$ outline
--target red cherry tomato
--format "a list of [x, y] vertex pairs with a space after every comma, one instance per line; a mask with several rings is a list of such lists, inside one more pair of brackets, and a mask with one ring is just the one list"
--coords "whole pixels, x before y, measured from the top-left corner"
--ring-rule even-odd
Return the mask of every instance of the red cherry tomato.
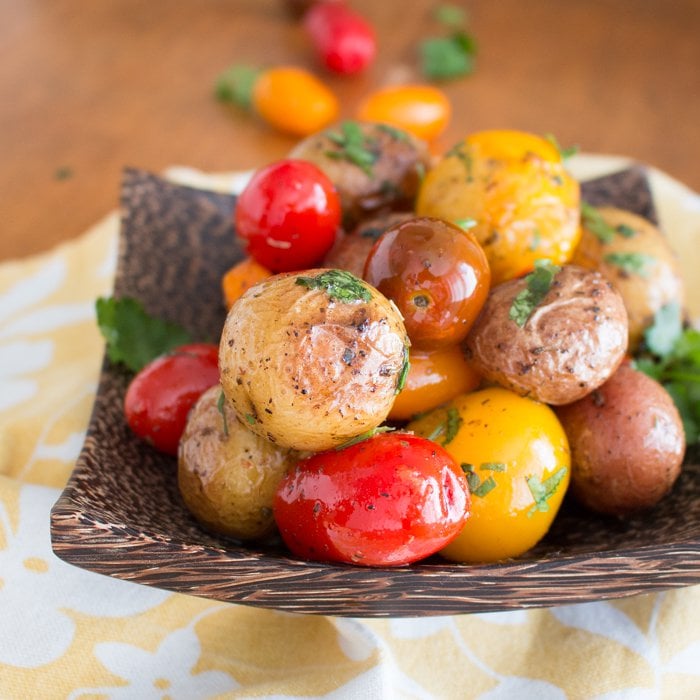
[[418, 349], [431, 350], [453, 345], [464, 339], [477, 317], [487, 297], [490, 284], [490, 270], [485, 254], [475, 238], [467, 231], [440, 219], [424, 217], [409, 220], [391, 227], [380, 237], [368, 256], [364, 272], [364, 279], [394, 301], [404, 317], [406, 329], [413, 344]]
[[340, 224], [341, 210], [339, 197], [332, 183], [324, 173], [310, 162], [290, 159], [276, 162], [256, 172], [237, 200], [234, 222], [237, 234], [245, 243], [248, 254], [260, 264], [275, 273], [305, 269], [317, 265], [331, 248]]
[[178, 347], [170, 353], [154, 360], [145, 366], [134, 378], [129, 386], [125, 397], [124, 408], [126, 420], [133, 432], [150, 443], [158, 450], [175, 456], [189, 411], [201, 394], [219, 381], [218, 360], [218, 346], [210, 344], [196, 343]]
[[299, 557], [310, 560], [335, 561], [370, 566], [398, 566], [422, 559], [434, 553], [457, 536], [469, 515], [470, 499], [465, 476], [460, 467], [441, 446], [427, 439], [404, 433], [383, 433], [337, 451], [319, 453], [303, 460], [281, 480], [273, 506], [276, 521], [283, 539], [290, 550]]
[[374, 30], [364, 18], [341, 2], [327, 2], [316, 3], [307, 12], [304, 19], [304, 26], [323, 64], [331, 71], [346, 75], [354, 74], [366, 68], [374, 59], [376, 52], [376, 39]]

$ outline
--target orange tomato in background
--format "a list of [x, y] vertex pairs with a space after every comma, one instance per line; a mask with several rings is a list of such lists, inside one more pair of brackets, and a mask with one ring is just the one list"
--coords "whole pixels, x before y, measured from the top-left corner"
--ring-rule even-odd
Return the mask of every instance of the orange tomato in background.
[[433, 409], [459, 395], [476, 389], [480, 382], [480, 377], [467, 360], [460, 346], [453, 346], [448, 348], [432, 351], [421, 351], [412, 349], [409, 356], [410, 367], [404, 388], [397, 396], [389, 416], [389, 420], [409, 420], [420, 413]]
[[382, 122], [407, 131], [420, 138], [430, 142], [442, 134], [448, 125], [451, 117], [451, 104], [446, 94], [435, 86], [415, 84], [385, 87], [372, 93], [365, 98], [358, 108], [357, 118], [364, 121]]
[[222, 290], [225, 304], [228, 310], [234, 303], [248, 289], [263, 280], [272, 275], [271, 271], [261, 265], [251, 258], [245, 258], [227, 270], [222, 279]]

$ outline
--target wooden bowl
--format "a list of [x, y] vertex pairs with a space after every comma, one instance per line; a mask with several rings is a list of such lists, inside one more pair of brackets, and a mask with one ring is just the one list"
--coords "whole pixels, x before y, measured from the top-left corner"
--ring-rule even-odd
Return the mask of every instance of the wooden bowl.
[[[297, 560], [278, 546], [247, 546], [209, 534], [188, 514], [177, 489], [175, 459], [159, 454], [132, 434], [123, 419], [122, 402], [130, 375], [105, 359], [86, 440], [69, 483], [51, 512], [51, 532], [54, 551], [61, 559], [88, 570], [152, 586], [214, 599], [295, 612], [360, 617], [415, 616], [495, 611], [546, 606], [617, 597], [700, 583], [700, 465], [690, 459], [672, 492], [652, 511], [623, 521], [588, 513], [567, 499], [551, 531], [537, 547], [518, 559], [487, 565], [455, 565], [436, 557], [411, 567], [374, 569]], [[150, 313], [183, 324], [195, 338], [217, 342], [225, 315], [221, 300], [220, 277], [241, 255], [230, 226], [236, 197], [177, 186], [145, 172], [126, 171], [121, 200], [123, 216], [115, 295], [138, 297]], [[644, 168], [634, 167], [583, 184], [584, 198], [593, 205], [614, 204], [656, 220], [654, 205]]]

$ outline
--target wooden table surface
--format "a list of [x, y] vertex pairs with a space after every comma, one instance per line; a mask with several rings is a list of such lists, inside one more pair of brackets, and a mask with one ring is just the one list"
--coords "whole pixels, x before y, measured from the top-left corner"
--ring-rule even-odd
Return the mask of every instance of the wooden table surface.
[[[76, 236], [117, 205], [122, 167], [136, 166], [157, 172], [176, 163], [213, 171], [246, 169], [284, 156], [294, 142], [250, 117], [213, 99], [214, 78], [232, 63], [266, 64], [290, 63], [317, 68], [300, 26], [290, 17], [282, 0], [171, 0], [167, 2], [148, 0], [1, 0], [0, 11], [0, 260], [27, 255]], [[463, 3], [480, 48], [476, 71], [469, 77], [443, 85], [454, 106], [454, 118], [441, 145], [448, 146], [472, 130], [503, 127], [554, 133], [562, 144], [579, 144], [584, 151], [628, 155], [654, 165], [700, 192], [700, 2], [693, 0], [471, 0]], [[431, 0], [351, 0], [351, 4], [376, 26], [380, 48], [377, 62], [361, 78], [326, 78], [341, 100], [344, 116], [352, 116], [360, 97], [384, 83], [418, 78], [416, 55], [418, 41], [440, 31], [430, 14], [441, 3]]]

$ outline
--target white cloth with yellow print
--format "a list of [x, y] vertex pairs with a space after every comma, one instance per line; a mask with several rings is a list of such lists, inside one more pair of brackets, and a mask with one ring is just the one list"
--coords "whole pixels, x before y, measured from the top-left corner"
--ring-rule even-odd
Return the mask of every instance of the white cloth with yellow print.
[[[49, 512], [71, 472], [83, 441], [104, 349], [94, 319], [94, 298], [110, 292], [114, 270], [118, 222], [114, 213], [80, 238], [46, 254], [23, 261], [0, 264], [0, 699], [17, 700], [32, 698], [124, 698], [172, 700], [220, 697], [247, 698], [416, 698], [552, 699], [557, 698], [700, 698], [700, 586], [618, 600], [525, 611], [416, 619], [362, 620], [297, 615], [214, 602], [105, 577], [65, 564], [50, 551]], [[663, 226], [682, 249], [695, 319], [700, 317], [700, 245], [700, 198], [661, 173], [652, 172], [652, 183]], [[169, 174], [178, 181], [218, 189], [236, 188], [241, 179], [177, 169]], [[571, 168], [578, 177], [594, 176], [624, 166], [622, 159], [576, 156]]]

